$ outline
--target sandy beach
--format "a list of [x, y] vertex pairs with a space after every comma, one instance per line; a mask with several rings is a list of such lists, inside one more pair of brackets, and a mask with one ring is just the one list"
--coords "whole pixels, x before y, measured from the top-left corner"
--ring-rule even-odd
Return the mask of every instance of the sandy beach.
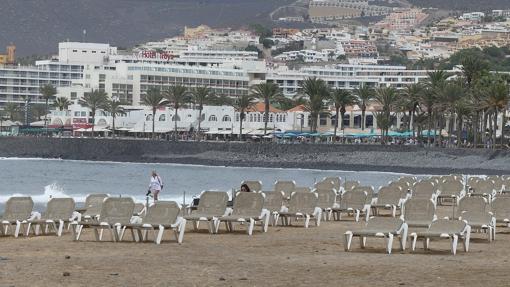
[[[199, 232], [192, 232], [190, 223], [182, 245], [176, 244], [171, 232], [165, 233], [165, 241], [159, 246], [151, 242], [141, 244], [132, 242], [129, 233], [121, 243], [105, 242], [94, 242], [92, 230], [85, 230], [81, 242], [73, 242], [69, 232], [59, 238], [55, 236], [43, 236], [26, 238], [0, 237], [0, 286], [327, 286], [398, 286], [508, 286], [510, 277], [508, 272], [510, 249], [510, 228], [500, 227], [494, 243], [488, 243], [485, 234], [472, 234], [471, 250], [465, 254], [460, 244], [456, 257], [450, 254], [449, 240], [431, 241], [431, 251], [423, 251], [421, 242], [417, 243], [418, 251], [412, 252], [408, 249], [402, 253], [398, 249], [398, 240], [394, 244], [394, 254], [385, 254], [384, 239], [369, 239], [365, 250], [360, 249], [358, 240], [354, 240], [351, 252], [344, 252], [343, 233], [348, 229], [360, 227], [362, 223], [355, 223], [350, 216], [342, 221], [323, 222], [320, 227], [270, 227], [267, 233], [261, 233], [259, 227], [252, 237], [247, 236], [243, 225], [233, 233], [226, 233], [222, 225], [218, 235], [210, 235], [204, 228]], [[451, 207], [438, 207], [438, 217], [445, 216], [451, 213]]]

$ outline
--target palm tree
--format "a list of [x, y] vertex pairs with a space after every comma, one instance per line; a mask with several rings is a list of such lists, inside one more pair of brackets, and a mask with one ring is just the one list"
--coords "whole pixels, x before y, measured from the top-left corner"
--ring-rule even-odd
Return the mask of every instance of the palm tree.
[[190, 91], [192, 97], [193, 103], [197, 106], [199, 111], [198, 122], [198, 127], [197, 134], [200, 141], [201, 124], [202, 118], [202, 114], [204, 105], [212, 103], [215, 101], [215, 97], [213, 91], [208, 87], [204, 86], [200, 86], [195, 88]]
[[53, 107], [60, 109], [58, 110], [60, 111], [67, 110], [70, 104], [72, 103], [65, 97], [57, 97], [53, 105]]
[[164, 106], [166, 104], [164, 96], [163, 96], [158, 88], [152, 87], [147, 90], [145, 95], [142, 98], [141, 104], [150, 107], [152, 111], [152, 139], [156, 138], [155, 137], [155, 117], [157, 109]]
[[245, 117], [247, 111], [254, 106], [256, 102], [256, 98], [252, 95], [248, 94], [244, 94], [242, 95], [237, 97], [237, 99], [232, 102], [234, 109], [240, 113], [239, 122], [240, 120], [239, 140], [242, 141], [242, 124]]
[[441, 114], [449, 116], [448, 133], [450, 136], [449, 140], [449, 144], [453, 144], [453, 139], [452, 135], [453, 133], [456, 108], [456, 103], [465, 97], [466, 93], [465, 94], [466, 89], [465, 89], [463, 81], [452, 81], [445, 84], [439, 92], [438, 95], [438, 99], [437, 110], [442, 112]]
[[42, 95], [42, 97], [45, 101], [45, 117], [44, 119], [45, 127], [47, 127], [47, 122], [48, 104], [49, 100], [54, 98], [53, 97], [57, 94], [57, 92], [56, 88], [52, 85], [51, 84], [47, 84], [45, 85], [40, 87], [40, 92]]
[[173, 107], [175, 111], [174, 120], [174, 139], [176, 142], [178, 138], [177, 125], [177, 121], [179, 120], [178, 111], [181, 106], [189, 100], [189, 95], [188, 91], [186, 87], [181, 85], [174, 85], [176, 86], [171, 86], [166, 90], [164, 92], [164, 96]]
[[84, 107], [86, 107], [91, 110], [92, 122], [92, 137], [94, 137], [95, 118], [96, 112], [99, 108], [100, 109], [104, 108], [108, 100], [108, 96], [107, 95], [104, 91], [98, 90], [93, 90], [93, 91], [89, 93], [85, 93], [83, 98], [79, 99], [79, 104]]
[[463, 58], [461, 62], [462, 66], [462, 71], [467, 83], [468, 87], [472, 87], [473, 82], [474, 83], [487, 71], [488, 67], [487, 63], [482, 60], [478, 57], [472, 55], [468, 55], [468, 56]]
[[336, 140], [338, 126], [338, 122], [341, 121], [341, 129], [344, 130], [344, 126], [343, 119], [346, 112], [346, 107], [351, 106], [357, 104], [357, 98], [349, 90], [341, 89], [337, 89], [332, 92], [330, 101], [334, 105], [335, 109], [336, 120], [335, 122], [334, 137]]
[[105, 111], [109, 112], [111, 114], [112, 118], [112, 137], [115, 137], [115, 120], [117, 115], [125, 115], [126, 113], [122, 105], [126, 105], [125, 103], [115, 100], [108, 100], [105, 106]]
[[381, 143], [384, 144], [385, 142], [385, 132], [388, 128], [389, 130], [390, 122], [385, 112], [383, 111], [375, 111], [373, 114], [377, 122], [377, 125], [378, 127], [381, 131]]
[[472, 115], [474, 108], [473, 109], [473, 104], [468, 97], [464, 97], [455, 102], [454, 107], [455, 114], [457, 115], [457, 125], [456, 129], [457, 133], [457, 147], [461, 147], [461, 140], [463, 125], [465, 120], [471, 115]]
[[311, 132], [317, 132], [317, 122], [319, 115], [325, 108], [325, 103], [329, 97], [329, 90], [327, 85], [324, 80], [313, 77], [305, 79], [302, 84], [302, 95], [297, 95], [298, 100], [304, 100], [304, 105], [306, 111], [310, 112], [310, 116], [311, 120], [310, 126]]
[[397, 106], [400, 99], [400, 96], [396, 89], [392, 87], [381, 87], [376, 90], [375, 96], [375, 100], [383, 107], [381, 113], [387, 118], [384, 120], [385, 126], [385, 130], [387, 136], [389, 129], [391, 123], [391, 113]]
[[12, 102], [8, 102], [4, 107], [3, 111], [9, 120], [14, 121], [19, 118], [18, 114], [19, 116], [20, 109], [18, 104]]
[[400, 102], [400, 104], [403, 110], [408, 112], [408, 116], [409, 118], [408, 123], [407, 130], [412, 130], [414, 135], [415, 128], [414, 127], [414, 118], [416, 111], [419, 106], [419, 98], [423, 90], [423, 85], [417, 83], [417, 84], [408, 85], [402, 92], [402, 96]]
[[374, 95], [374, 90], [370, 87], [366, 85], [362, 85], [360, 86], [362, 87], [355, 89], [354, 93], [358, 98], [360, 105], [362, 113], [362, 118], [361, 127], [363, 131], [365, 128], [365, 115], [368, 103], [373, 99]]
[[265, 110], [264, 115], [264, 136], [267, 132], [267, 123], [268, 125], [270, 106], [271, 102], [275, 101], [282, 96], [279, 86], [277, 84], [269, 82], [261, 83], [256, 85], [252, 87], [252, 95], [257, 98], [264, 101]]
[[[493, 122], [492, 137], [493, 135], [493, 148], [495, 148], [496, 144], [497, 117], [499, 112], [504, 112], [508, 106], [509, 101], [510, 97], [508, 84], [502, 81], [498, 78], [494, 79], [494, 83], [487, 88], [486, 93], [487, 93], [486, 98], [484, 105], [492, 112]], [[502, 145], [504, 136], [502, 133]]]
[[428, 127], [427, 142], [430, 147], [431, 143], [431, 139], [430, 135], [432, 128], [432, 118], [438, 95], [441, 89], [444, 85], [448, 76], [445, 71], [439, 70], [440, 71], [429, 72], [427, 81], [425, 83], [425, 89], [423, 93], [421, 93], [420, 100], [421, 104], [425, 106], [427, 112], [428, 118]]

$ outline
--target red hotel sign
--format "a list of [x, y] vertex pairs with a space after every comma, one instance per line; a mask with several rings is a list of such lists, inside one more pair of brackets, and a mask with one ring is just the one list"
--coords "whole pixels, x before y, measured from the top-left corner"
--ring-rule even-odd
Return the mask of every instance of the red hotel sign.
[[159, 52], [148, 50], [143, 50], [145, 51], [141, 51], [137, 54], [134, 54], [135, 57], [139, 59], [151, 59], [165, 61], [169, 61], [176, 57], [176, 56], [170, 53], [166, 52]]

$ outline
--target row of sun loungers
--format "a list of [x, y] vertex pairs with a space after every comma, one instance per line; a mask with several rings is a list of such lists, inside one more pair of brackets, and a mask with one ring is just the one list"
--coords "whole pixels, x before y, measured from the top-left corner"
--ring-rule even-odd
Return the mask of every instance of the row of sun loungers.
[[[236, 194], [232, 208], [226, 207], [230, 197], [226, 192], [212, 191], [203, 192], [195, 212], [190, 213], [175, 202], [160, 201], [146, 208], [143, 204], [137, 204], [129, 197], [122, 198], [110, 197], [106, 194], [94, 194], [87, 197], [84, 208], [77, 209], [72, 198], [54, 198], [49, 201], [45, 212], [41, 214], [32, 211], [34, 203], [30, 197], [13, 197], [7, 201], [4, 213], [0, 218], [2, 235], [12, 234], [17, 237], [21, 230], [27, 236], [32, 232], [37, 236], [42, 228], [43, 233], [53, 232], [59, 236], [63, 234], [66, 225], [71, 228], [74, 240], [79, 240], [85, 228], [94, 232], [96, 240], [102, 240], [104, 231], [108, 233], [113, 241], [122, 241], [126, 230], [130, 231], [133, 241], [148, 241], [151, 234], [155, 243], [160, 243], [166, 230], [173, 230], [177, 242], [182, 243], [187, 222], [191, 221], [194, 229], [199, 229], [199, 222], [205, 222], [210, 233], [218, 233], [222, 222], [227, 231], [233, 231], [235, 223], [246, 225], [247, 234], [252, 235], [254, 228], [259, 224], [262, 232], [266, 232], [270, 223], [274, 225], [279, 224], [286, 226], [301, 220], [306, 228], [312, 219], [318, 227], [322, 218], [341, 220], [343, 214], [352, 215], [357, 222], [363, 216], [366, 222], [363, 227], [345, 232], [345, 249], [350, 250], [353, 237], [360, 237], [361, 248], [365, 247], [367, 237], [381, 237], [387, 240], [387, 252], [390, 253], [394, 237], [398, 238], [404, 251], [408, 237], [412, 238], [412, 249], [415, 250], [417, 239], [423, 239], [426, 250], [431, 238], [446, 238], [451, 240], [452, 254], [456, 253], [458, 239], [464, 242], [464, 249], [468, 251], [471, 231], [480, 231], [486, 233], [490, 242], [495, 239], [497, 222], [510, 227], [510, 197], [505, 194], [508, 179], [496, 178], [464, 179], [458, 176], [447, 176], [419, 180], [413, 177], [404, 177], [380, 188], [377, 194], [372, 186], [364, 186], [355, 181], [341, 183], [340, 178], [325, 178], [311, 187], [297, 187], [293, 181], [278, 181], [271, 192], [261, 192], [262, 184], [257, 181], [246, 182], [254, 192]], [[440, 199], [455, 198], [452, 217], [438, 219], [435, 212]], [[380, 217], [383, 209], [390, 209], [390, 217]], [[474, 189], [480, 193], [472, 194]]]

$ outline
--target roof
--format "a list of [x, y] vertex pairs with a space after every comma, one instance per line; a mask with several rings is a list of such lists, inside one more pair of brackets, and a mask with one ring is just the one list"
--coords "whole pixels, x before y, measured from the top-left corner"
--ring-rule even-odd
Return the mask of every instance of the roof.
[[[247, 112], [258, 112], [262, 113], [265, 112], [265, 105], [263, 102], [259, 102], [254, 105], [254, 106], [247, 110]], [[269, 107], [269, 112], [274, 113], [282, 113], [283, 111], [278, 109], [271, 105]]]
[[302, 112], [307, 111], [305, 106], [303, 105], [299, 105], [295, 107], [288, 110], [288, 112]]

